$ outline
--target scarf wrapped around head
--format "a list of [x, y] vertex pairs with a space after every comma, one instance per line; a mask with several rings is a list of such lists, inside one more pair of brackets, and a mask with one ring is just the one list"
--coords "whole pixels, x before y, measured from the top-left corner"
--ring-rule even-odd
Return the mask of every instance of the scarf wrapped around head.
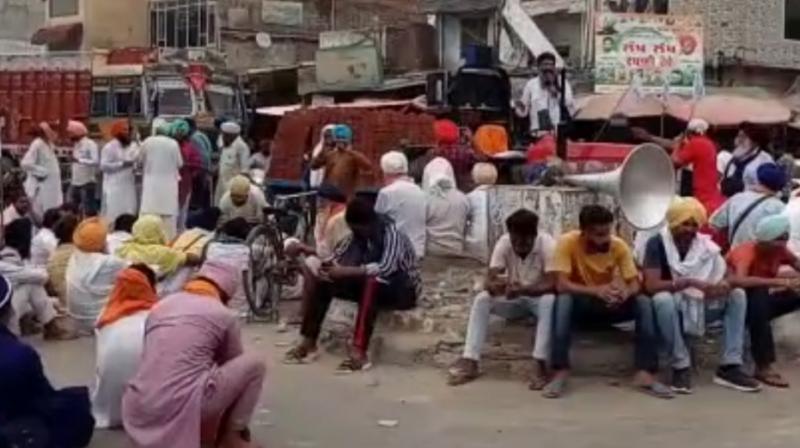
[[184, 291], [197, 295], [221, 298], [220, 295], [225, 295], [229, 299], [234, 296], [240, 284], [240, 270], [231, 264], [215, 260], [209, 260], [202, 266], [195, 279], [191, 281], [185, 286]]
[[243, 175], [237, 175], [230, 181], [229, 186], [229, 190], [231, 195], [241, 196], [248, 195], [250, 191], [251, 187], [251, 183], [249, 179]]
[[493, 185], [497, 182], [498, 174], [496, 167], [490, 163], [481, 162], [474, 165], [472, 172], [472, 177], [475, 184], [479, 186], [482, 185]]
[[107, 303], [96, 324], [97, 328], [101, 328], [114, 322], [139, 312], [151, 309], [158, 301], [157, 295], [145, 274], [135, 268], [128, 268], [120, 272], [115, 282]]
[[[331, 124], [323, 127], [320, 134], [320, 139], [312, 151], [312, 158], [318, 156], [323, 150], [326, 134], [332, 134], [337, 125]], [[313, 188], [319, 187], [323, 182], [325, 175], [325, 169], [323, 168], [310, 171], [309, 185]]]
[[168, 242], [166, 236], [161, 218], [155, 215], [143, 215], [135, 222], [132, 228], [132, 233], [133, 241], [140, 244], [153, 244], [164, 245]]
[[182, 119], [180, 119], [171, 124], [171, 131], [170, 133], [172, 137], [177, 139], [181, 139], [189, 135], [191, 129], [187, 121]]
[[427, 164], [423, 172], [422, 187], [423, 191], [433, 195], [438, 195], [442, 194], [442, 189], [449, 186], [448, 179], [452, 182], [452, 189], [456, 184], [454, 171], [452, 166], [448, 160], [442, 157], [436, 157]]
[[791, 225], [789, 218], [783, 214], [777, 214], [765, 217], [757, 224], [754, 235], [758, 242], [769, 242], [777, 240], [785, 236], [789, 233]]
[[460, 132], [458, 126], [452, 120], [438, 120], [434, 122], [434, 133], [437, 145], [444, 146], [457, 144], [459, 140], [459, 136]]
[[128, 121], [126, 120], [117, 120], [112, 123], [110, 129], [110, 133], [113, 138], [127, 137], [130, 131]]
[[83, 252], [94, 253], [99, 253], [104, 251], [106, 247], [107, 225], [100, 218], [95, 217], [85, 219], [78, 225], [73, 234], [73, 243], [77, 249]]
[[667, 212], [666, 218], [668, 226], [671, 229], [678, 227], [691, 220], [693, 220], [699, 226], [705, 225], [707, 221], [707, 213], [705, 207], [696, 199], [692, 197], [675, 197], [671, 203]]
[[80, 138], [85, 137], [88, 133], [86, 126], [82, 122], [74, 120], [69, 120], [67, 126], [67, 132], [71, 137], [76, 138]]

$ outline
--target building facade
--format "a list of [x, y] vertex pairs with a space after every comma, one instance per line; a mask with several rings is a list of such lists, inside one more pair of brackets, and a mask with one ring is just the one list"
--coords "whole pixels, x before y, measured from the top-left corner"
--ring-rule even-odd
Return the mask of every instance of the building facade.
[[143, 47], [148, 45], [147, 1], [143, 0], [44, 0], [45, 26], [34, 34], [34, 43], [47, 45], [51, 50], [88, 51], [97, 48]]
[[29, 41], [34, 31], [39, 28], [44, 24], [45, 16], [45, 3], [40, 1], [22, 0], [0, 0], [0, 40], [15, 41]]

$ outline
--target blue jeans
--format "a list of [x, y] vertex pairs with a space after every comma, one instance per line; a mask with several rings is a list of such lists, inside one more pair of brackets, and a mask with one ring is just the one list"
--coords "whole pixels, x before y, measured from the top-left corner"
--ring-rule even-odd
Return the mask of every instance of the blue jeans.
[[94, 215], [98, 210], [96, 195], [96, 183], [91, 182], [80, 186], [71, 185], [71, 202], [79, 207], [80, 211], [86, 215]]
[[[747, 311], [747, 299], [742, 289], [736, 289], [731, 291], [730, 295], [715, 304], [713, 300], [706, 303], [705, 321], [710, 323], [721, 319], [723, 323], [723, 350], [721, 364], [725, 366], [742, 365], [745, 330], [745, 322]], [[681, 322], [681, 318], [676, 296], [668, 292], [661, 292], [654, 295], [652, 300], [659, 332], [665, 347], [670, 355], [673, 369], [685, 369], [691, 367], [691, 357], [685, 342]]]
[[635, 341], [635, 365], [637, 369], [655, 373], [658, 369], [658, 337], [656, 332], [652, 305], [648, 298], [629, 298], [623, 303], [615, 307], [610, 307], [598, 297], [583, 295], [561, 294], [556, 298], [553, 325], [552, 356], [551, 360], [553, 369], [562, 370], [570, 368], [569, 356], [574, 322], [585, 322], [590, 324], [594, 327], [598, 325], [610, 325], [635, 320], [636, 324]]

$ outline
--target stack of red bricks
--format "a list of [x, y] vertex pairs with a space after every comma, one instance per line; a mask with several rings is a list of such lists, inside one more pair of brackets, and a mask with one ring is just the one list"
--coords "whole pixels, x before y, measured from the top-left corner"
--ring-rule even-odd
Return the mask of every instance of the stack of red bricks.
[[382, 155], [388, 151], [397, 149], [404, 140], [413, 145], [434, 145], [433, 127], [434, 117], [423, 113], [413, 112], [403, 112], [389, 109], [341, 108], [321, 108], [300, 110], [286, 114], [280, 122], [273, 141], [273, 147], [270, 177], [277, 179], [297, 180], [301, 178], [303, 155], [311, 152], [320, 139], [323, 127], [329, 124], [345, 124], [350, 126], [354, 133], [354, 149], [367, 155], [373, 163], [375, 168], [371, 176], [366, 176], [361, 182], [363, 186], [376, 186], [380, 175], [379, 162]]

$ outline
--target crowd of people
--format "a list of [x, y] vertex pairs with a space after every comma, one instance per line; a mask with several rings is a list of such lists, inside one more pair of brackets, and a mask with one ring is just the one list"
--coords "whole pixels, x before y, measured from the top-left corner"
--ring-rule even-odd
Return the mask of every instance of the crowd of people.
[[[635, 387], [660, 399], [693, 392], [689, 344], [717, 320], [723, 324], [722, 357], [713, 382], [739, 391], [756, 392], [764, 385], [781, 388], [790, 386], [775, 368], [776, 356], [771, 320], [800, 308], [800, 260], [789, 247], [792, 220], [782, 199], [788, 177], [759, 146], [754, 129], [742, 127], [738, 148], [720, 170], [717, 147], [706, 135], [707, 123], [693, 119], [684, 138], [667, 141], [637, 130], [638, 137], [664, 146], [678, 168], [692, 168], [694, 197], [675, 196], [660, 229], [638, 233], [632, 245], [614, 234], [615, 214], [600, 205], [583, 207], [576, 230], [548, 236], [534, 210], [518, 209], [505, 219], [506, 233], [488, 248], [488, 192], [499, 172], [481, 148], [494, 143], [491, 133], [472, 137], [446, 119], [435, 123], [436, 147], [411, 163], [403, 151], [386, 151], [377, 167], [354, 146], [353, 129], [340, 123], [325, 127], [310, 157], [308, 182], [319, 194], [313, 244], [288, 238], [284, 254], [302, 261], [301, 306], [297, 318], [300, 340], [283, 358], [287, 364], [303, 364], [315, 360], [323, 322], [334, 297], [358, 304], [350, 353], [338, 370], [352, 373], [370, 368], [369, 345], [380, 311], [413, 309], [422, 293], [421, 261], [428, 256], [466, 256], [489, 262], [485, 284], [472, 303], [463, 355], [448, 371], [448, 383], [455, 387], [477, 379], [490, 316], [537, 319], [532, 357], [535, 368], [529, 387], [552, 399], [567, 392], [572, 334], [577, 329], [635, 321]], [[264, 220], [265, 191], [246, 175], [250, 169], [269, 169], [269, 147], [251, 155], [237, 123], [223, 123], [217, 188], [206, 185], [213, 145], [180, 119], [136, 145], [123, 121], [112, 126], [112, 139], [100, 152], [80, 122], [67, 126], [74, 145], [71, 187], [65, 204], [49, 128], [44, 124], [21, 164], [28, 175], [24, 189], [3, 212], [4, 245], [0, 253], [0, 401], [0, 442], [35, 437], [45, 446], [85, 447], [94, 428], [123, 428], [137, 447], [194, 447], [204, 444], [229, 448], [257, 446], [248, 431], [266, 375], [263, 361], [244, 352], [234, 299], [239, 294], [242, 266], [225, 246], [242, 243], [252, 226]], [[92, 388], [54, 389], [46, 378], [39, 355], [19, 337], [41, 331], [45, 339], [96, 338], [96, 381]], [[376, 194], [361, 189], [360, 180], [377, 168], [381, 171], [382, 185]], [[213, 205], [190, 214], [191, 195], [204, 190], [214, 197]], [[659, 379], [659, 352], [667, 352], [671, 371], [668, 383]], [[745, 369], [746, 334], [755, 371]], [[96, 185], [98, 168], [103, 174], [98, 207]], [[141, 196], [134, 170], [142, 168]]]

